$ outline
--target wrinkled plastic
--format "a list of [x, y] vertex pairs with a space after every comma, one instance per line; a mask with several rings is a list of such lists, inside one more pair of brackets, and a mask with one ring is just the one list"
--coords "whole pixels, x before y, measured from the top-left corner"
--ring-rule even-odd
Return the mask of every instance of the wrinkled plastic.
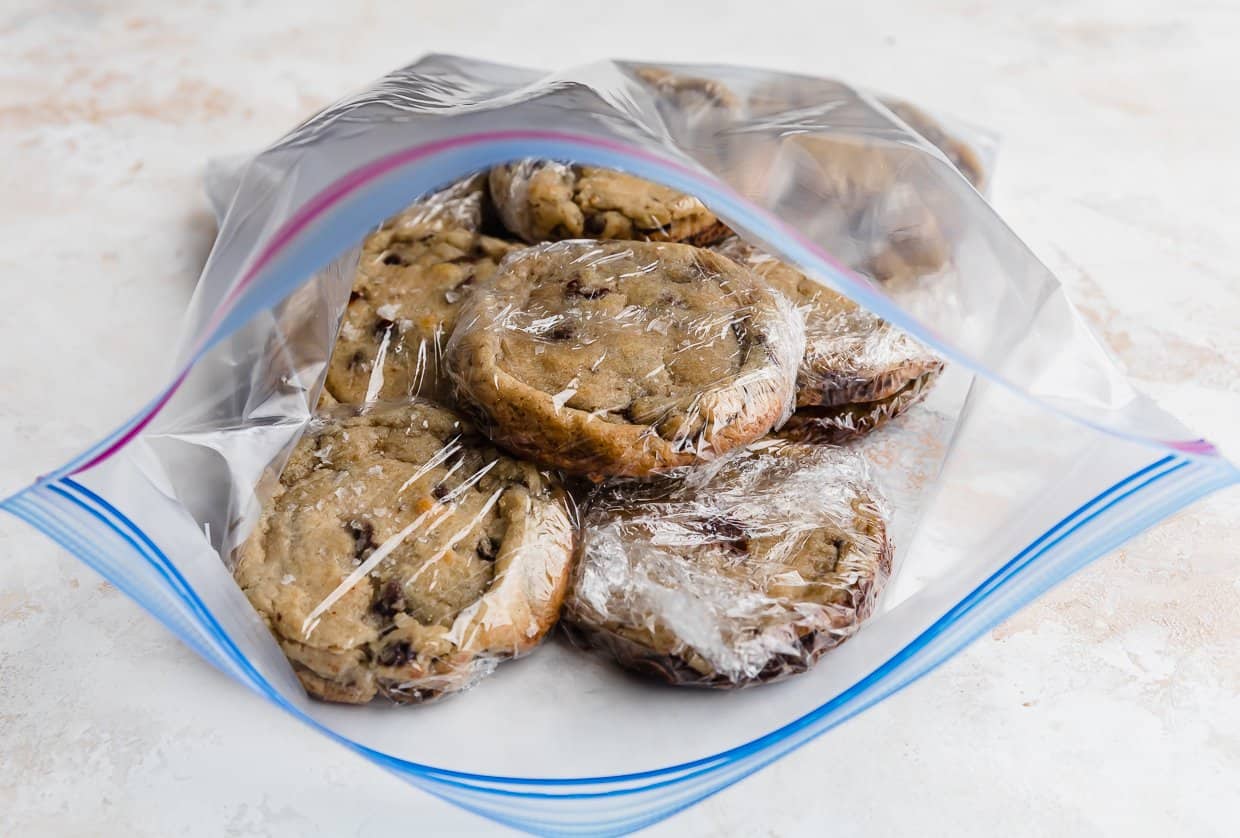
[[[1209, 491], [1237, 481], [1234, 465], [1132, 387], [1081, 321], [1057, 283], [949, 158], [873, 94], [837, 81], [726, 66], [670, 67], [607, 61], [555, 73], [431, 55], [321, 112], [258, 155], [213, 165], [207, 189], [220, 217], [220, 234], [196, 290], [170, 378], [132, 418], [83, 453], [2, 503], [132, 596], [214, 666], [297, 718], [418, 787], [506, 824], [541, 833], [618, 833], [636, 830], [727, 786], [921, 677], [1007, 615], [1086, 563]], [[500, 165], [531, 158], [619, 171], [695, 198], [742, 240], [857, 303], [948, 362], [922, 403], [848, 444], [865, 459], [888, 500], [892, 575], [864, 624], [811, 669], [772, 688], [740, 690], [723, 697], [704, 690], [655, 689], [595, 657], [552, 641], [521, 662], [497, 667], [483, 687], [430, 708], [346, 707], [310, 700], [272, 632], [231, 576], [231, 558], [257, 528], [268, 492], [312, 418], [359, 263], [359, 243], [414, 200]], [[934, 114], [937, 121], [991, 164], [984, 135]], [[864, 178], [841, 171], [841, 156], [864, 160]]]
[[295, 448], [268, 499], [256, 528], [239, 550], [235, 574], [246, 595], [271, 628], [307, 690], [320, 699], [361, 704], [380, 694], [401, 703], [424, 702], [471, 687], [502, 661], [529, 652], [555, 624], [567, 584], [576, 528], [570, 501], [554, 476], [500, 453], [456, 414], [428, 402], [333, 408], [314, 419]]
[[511, 451], [589, 479], [641, 477], [714, 458], [760, 438], [787, 418], [794, 405], [796, 374], [805, 346], [802, 318], [789, 301], [740, 266], [714, 253], [679, 243], [576, 240], [537, 246], [512, 253], [489, 281], [476, 284], [467, 300], [445, 354], [460, 399], [471, 407], [489, 436]]
[[446, 191], [467, 190], [465, 195], [445, 199], [442, 194], [416, 203], [366, 238], [360, 252], [358, 269], [327, 371], [325, 390], [335, 402], [355, 404], [369, 401], [417, 396], [443, 400], [450, 390], [442, 355], [469, 284], [488, 279], [504, 256], [516, 248], [516, 243], [480, 233], [482, 204], [485, 182], [473, 177]]
[[530, 243], [575, 238], [675, 242], [706, 246], [725, 238], [730, 232], [697, 198], [625, 173], [597, 167], [580, 166], [549, 160], [523, 160], [493, 168], [488, 177], [493, 201], [505, 228]]
[[944, 366], [940, 358], [913, 338], [837, 293], [734, 236], [714, 248], [751, 270], [797, 306], [805, 319], [806, 347], [797, 375], [796, 414], [781, 430], [803, 441], [841, 443], [861, 435], [908, 410], [923, 397]]
[[583, 526], [581, 556], [564, 614], [571, 637], [605, 650], [627, 667], [677, 685], [732, 687], [774, 682], [808, 669], [825, 653], [852, 635], [870, 612], [889, 574], [892, 550], [886, 529], [885, 503], [861, 455], [854, 451], [769, 440], [671, 480], [603, 489], [592, 499]]

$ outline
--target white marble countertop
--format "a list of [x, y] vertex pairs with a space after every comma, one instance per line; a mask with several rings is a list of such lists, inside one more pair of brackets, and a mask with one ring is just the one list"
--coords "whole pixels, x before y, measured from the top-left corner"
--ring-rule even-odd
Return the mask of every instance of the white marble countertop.
[[[260, 147], [314, 109], [425, 51], [459, 52], [532, 65], [560, 65], [609, 56], [751, 63], [850, 79], [991, 126], [1004, 136], [993, 202], [1064, 282], [1130, 373], [1205, 435], [1240, 453], [1240, 163], [1239, 7], [1231, 0], [1044, 3], [909, 2], [762, 3], [626, 3], [614, 18], [565, 3], [213, 3], [185, 12], [161, 2], [9, 0], [0, 12], [0, 280], [3, 284], [0, 488], [15, 488], [107, 432], [153, 391], [214, 230], [199, 183], [207, 157]], [[779, 763], [648, 832], [653, 835], [1227, 835], [1240, 819], [1240, 490], [1209, 498], [1106, 557], [1000, 627], [930, 677]], [[427, 797], [300, 726], [208, 667], [120, 593], [24, 525], [5, 517], [0, 529], [0, 834], [125, 836], [493, 834], [498, 828]]]

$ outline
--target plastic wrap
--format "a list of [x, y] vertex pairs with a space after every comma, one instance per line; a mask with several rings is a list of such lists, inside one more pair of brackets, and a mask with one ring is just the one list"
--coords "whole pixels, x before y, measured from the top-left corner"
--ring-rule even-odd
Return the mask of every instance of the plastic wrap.
[[618, 476], [639, 477], [713, 458], [760, 438], [787, 418], [792, 409], [797, 369], [805, 347], [802, 319], [792, 305], [749, 271], [712, 252], [682, 244], [572, 240], [529, 248], [512, 254], [489, 281], [478, 284], [466, 302], [445, 354], [461, 400], [471, 406], [489, 435], [510, 450], [575, 474], [597, 479]]
[[805, 317], [806, 350], [797, 374], [796, 413], [783, 428], [786, 434], [801, 440], [839, 443], [858, 436], [903, 413], [925, 395], [944, 363], [925, 346], [842, 295], [823, 287], [792, 267], [733, 237], [714, 249], [750, 269], [796, 305]]
[[414, 234], [400, 227], [378, 231], [367, 239], [360, 253], [360, 266], [327, 372], [325, 391], [341, 404], [412, 396], [441, 397], [447, 392], [448, 380], [442, 361], [444, 347], [455, 324], [460, 305], [471, 284], [487, 279], [514, 244], [460, 227]]
[[575, 529], [570, 502], [555, 477], [500, 453], [452, 411], [424, 402], [355, 408], [338, 407], [312, 422], [290, 456], [252, 534], [239, 550], [235, 578], [270, 627], [307, 690], [319, 699], [362, 704], [380, 693], [398, 702], [420, 702], [465, 689], [493, 670], [498, 662], [530, 651], [556, 622], [568, 579]]
[[325, 403], [355, 403], [412, 396], [435, 398], [446, 395], [448, 384], [442, 363], [443, 347], [454, 325], [461, 300], [469, 285], [491, 275], [500, 259], [516, 245], [481, 232], [492, 211], [484, 174], [464, 179], [417, 202], [387, 220], [362, 243], [356, 276], [328, 367], [324, 388]]
[[920, 372], [910, 377], [892, 375], [887, 380], [891, 383], [880, 392], [869, 398], [800, 407], [779, 429], [779, 435], [796, 441], [827, 444], [842, 444], [859, 438], [903, 414], [923, 400], [939, 377], [941, 366]]
[[[603, 62], [556, 72], [431, 55], [315, 115], [259, 154], [211, 166], [207, 191], [220, 216], [220, 233], [196, 290], [169, 378], [122, 427], [3, 502], [133, 597], [213, 665], [296, 718], [417, 787], [503, 823], [540, 834], [617, 834], [639, 829], [732, 783], [899, 690], [1072, 571], [1240, 473], [1216, 450], [1134, 389], [1089, 332], [1055, 280], [981, 195], [994, 163], [988, 135], [935, 113], [930, 124], [892, 99], [836, 81], [748, 68]], [[449, 499], [435, 497], [434, 475], [452, 491], [492, 460], [498, 464], [460, 497], [462, 508], [489, 501], [488, 477], [528, 474], [484, 516], [487, 528], [536, 482], [554, 496], [555, 480], [527, 458], [600, 477], [618, 471], [650, 472], [647, 487], [602, 483], [589, 535], [607, 532], [608, 497], [728, 507], [729, 521], [797, 520], [819, 535], [830, 530], [812, 511], [850, 496], [864, 509], [876, 495], [811, 462], [795, 468], [776, 452], [807, 450], [822, 458], [863, 459], [888, 500], [882, 510], [892, 572], [877, 600], [878, 560], [840, 584], [825, 613], [799, 580], [749, 575], [724, 562], [731, 544], [753, 558], [788, 538], [744, 535], [687, 512], [690, 529], [711, 538], [681, 546], [652, 543], [676, 528], [654, 514], [637, 534], [673, 572], [779, 596], [770, 625], [795, 623], [802, 611], [834, 614], [828, 630], [785, 628], [766, 663], [733, 667], [745, 640], [692, 637], [694, 650], [678, 658], [656, 637], [660, 671], [731, 683], [787, 674], [847, 634], [818, 664], [772, 688], [732, 691], [655, 689], [601, 657], [552, 641], [459, 698], [414, 711], [382, 701], [351, 707], [310, 699], [304, 687], [358, 701], [374, 690], [405, 701], [461, 686], [537, 641], [563, 572], [570, 505], [547, 497], [540, 546], [488, 571], [471, 526], [449, 512], [435, 531], [417, 524], [388, 556], [381, 546]], [[763, 285], [761, 265], [739, 266], [712, 252], [685, 259], [686, 242], [531, 243], [505, 230], [489, 170], [521, 161], [571, 178], [556, 207], [576, 207], [587, 239], [610, 230], [649, 239], [731, 231], [741, 241], [871, 313], [858, 335], [888, 334], [922, 364], [857, 365], [853, 349], [837, 353], [841, 373], [790, 416], [804, 359], [794, 305]], [[705, 328], [699, 352], [676, 352], [657, 296], [630, 315], [617, 288], [666, 289], [669, 274], [686, 269], [714, 295], [699, 314], [675, 314], [676, 329]], [[448, 443], [428, 441], [416, 456], [404, 448], [422, 435], [414, 393], [457, 401], [478, 418], [479, 439], [400, 489]], [[427, 611], [420, 600], [434, 544], [460, 533], [450, 552], [491, 580]], [[579, 326], [592, 343], [540, 326], [517, 306], [501, 317], [494, 304], [549, 265], [553, 279], [524, 302], [555, 300], [556, 324]], [[806, 422], [853, 435], [844, 453], [768, 441]], [[303, 579], [277, 555], [293, 522], [324, 575]], [[342, 438], [399, 417], [379, 463]], [[495, 399], [487, 368], [541, 383], [528, 397]], [[611, 262], [585, 258], [574, 294], [569, 255], [591, 252], [658, 268], [623, 278]], [[692, 368], [665, 406], [647, 384], [683, 361]], [[649, 215], [628, 200], [594, 198], [619, 182], [658, 199]], [[298, 494], [336, 480], [363, 491], [328, 497], [316, 513]], [[900, 332], [947, 363], [923, 400], [932, 362]], [[704, 598], [657, 615], [718, 614]], [[365, 472], [374, 465], [406, 476], [395, 486]], [[313, 414], [334, 392], [356, 405]], [[345, 388], [338, 374], [362, 350]], [[746, 293], [727, 300], [718, 277]], [[592, 298], [595, 279], [614, 285]]]
[[807, 669], [827, 651], [849, 637], [869, 614], [889, 573], [892, 554], [882, 497], [861, 455], [846, 450], [769, 440], [684, 475], [684, 479], [603, 489], [593, 499], [584, 521], [581, 555], [564, 614], [571, 637], [605, 650], [627, 667], [679, 685], [732, 687], [777, 681]]
[[493, 200], [505, 227], [531, 244], [551, 240], [581, 238], [684, 242], [706, 246], [727, 236], [729, 231], [698, 199], [669, 188], [613, 170], [551, 161], [526, 159], [494, 168], [489, 176]]
[[485, 173], [477, 173], [461, 179], [418, 199], [399, 213], [385, 220], [364, 246], [369, 246], [372, 240], [381, 241], [383, 232], [401, 239], [415, 240], [426, 233], [457, 229], [480, 231], [488, 227], [494, 229], [494, 210]]

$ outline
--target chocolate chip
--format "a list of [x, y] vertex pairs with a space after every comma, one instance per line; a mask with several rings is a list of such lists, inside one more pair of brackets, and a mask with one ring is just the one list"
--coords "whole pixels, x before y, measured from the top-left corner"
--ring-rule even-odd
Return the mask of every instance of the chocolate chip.
[[351, 290], [349, 298], [349, 303], [351, 304], [357, 300], [362, 298], [362, 294], [356, 290]]
[[409, 642], [403, 640], [385, 646], [378, 655], [378, 662], [384, 666], [402, 666], [410, 662], [416, 656]]
[[702, 527], [703, 533], [715, 540], [726, 543], [738, 552], [745, 552], [748, 548], [747, 533], [742, 524], [733, 519], [721, 515], [717, 515], [704, 520]]
[[588, 299], [598, 299], [610, 293], [610, 289], [603, 287], [583, 287], [579, 278], [573, 278], [566, 284], [565, 288], [568, 293]]
[[713, 516], [705, 521], [703, 527], [704, 531], [723, 540], [736, 540], [744, 537], [745, 531], [739, 523], [732, 519], [721, 516]]
[[381, 260], [383, 264], [391, 266], [403, 266], [406, 264], [403, 258], [395, 252], [389, 251], [382, 256]]
[[377, 337], [382, 335], [390, 329], [394, 329], [396, 325], [394, 321], [381, 317], [377, 319], [372, 331]]
[[378, 545], [373, 542], [373, 525], [368, 522], [350, 521], [347, 527], [353, 538], [354, 544], [353, 550], [355, 558], [363, 559], [369, 555]]
[[488, 536], [484, 535], [479, 541], [476, 547], [476, 552], [480, 558], [486, 561], [491, 562], [496, 559], [500, 545], [498, 541]]
[[384, 618], [392, 618], [395, 614], [405, 610], [406, 604], [402, 585], [394, 580], [389, 580], [381, 588], [378, 596], [372, 604], [372, 610]]
[[549, 340], [556, 341], [567, 341], [573, 339], [575, 335], [575, 331], [571, 324], [565, 323], [561, 323], [544, 333], [544, 337]]
[[831, 569], [833, 573], [838, 567], [839, 563], [847, 554], [849, 547], [848, 541], [842, 539], [835, 539], [833, 545], [835, 548], [835, 559]]
[[781, 655], [776, 655], [770, 658], [756, 676], [756, 681], [769, 681], [780, 677], [784, 675], [786, 666], [785, 656]]
[[366, 354], [359, 350], [354, 352], [350, 358], [347, 365], [350, 370], [357, 370], [363, 367], [366, 362]]
[[432, 489], [432, 494], [437, 500], [441, 500], [448, 495], [449, 491], [448, 487], [442, 483], [437, 483]]
[[635, 404], [631, 402], [623, 408], [617, 411], [622, 416], [631, 424], [646, 424], [645, 420], [638, 415]]

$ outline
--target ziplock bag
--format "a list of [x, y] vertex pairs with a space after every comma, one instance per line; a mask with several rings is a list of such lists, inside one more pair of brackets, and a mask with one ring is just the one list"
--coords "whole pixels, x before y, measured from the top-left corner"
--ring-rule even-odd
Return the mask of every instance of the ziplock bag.
[[[1237, 469], [1130, 386], [1080, 320], [1057, 283], [960, 173], [985, 172], [986, 161], [942, 150], [914, 131], [915, 114], [840, 82], [728, 66], [660, 68], [610, 61], [554, 73], [432, 55], [320, 113], [254, 158], [212, 165], [207, 189], [220, 217], [219, 235], [194, 296], [171, 381], [128, 422], [75, 459], [3, 502], [4, 508], [41, 529], [140, 603], [208, 661], [293, 715], [425, 791], [512, 827], [545, 834], [623, 833], [650, 824], [745, 776], [908, 684], [1068, 574], [1207, 492], [1237, 481]], [[562, 644], [548, 643], [526, 660], [504, 666], [469, 694], [417, 709], [376, 704], [347, 708], [308, 699], [283, 654], [230, 575], [234, 551], [252, 531], [278, 470], [310, 421], [350, 292], [359, 240], [415, 198], [495, 165], [522, 159], [554, 160], [627, 172], [695, 197], [742, 240], [845, 296], [933, 349], [949, 363], [923, 405], [857, 443], [891, 505], [892, 578], [868, 622], [810, 671], [775, 685], [729, 693], [650, 687]], [[823, 160], [878, 154], [885, 173], [858, 214]], [[927, 258], [926, 227], [942, 251]]]

